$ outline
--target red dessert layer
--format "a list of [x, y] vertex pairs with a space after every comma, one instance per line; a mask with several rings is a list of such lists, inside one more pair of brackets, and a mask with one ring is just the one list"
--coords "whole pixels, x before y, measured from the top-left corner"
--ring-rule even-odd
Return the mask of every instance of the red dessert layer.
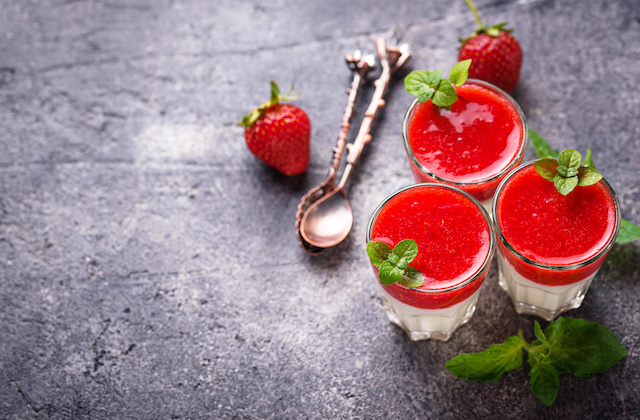
[[[616, 224], [616, 211], [614, 199], [603, 181], [589, 187], [577, 187], [565, 197], [559, 193], [553, 183], [543, 178], [536, 172], [533, 163], [514, 175], [501, 190], [497, 203], [497, 220], [504, 239], [521, 255], [536, 262], [548, 265], [561, 266], [571, 265], [583, 262], [595, 256], [604, 249], [614, 233]], [[594, 267], [590, 265], [579, 270], [553, 271], [538, 269], [515, 258], [508, 259], [522, 275], [534, 281], [546, 284], [568, 284], [582, 279], [597, 270], [602, 262]]]
[[[470, 82], [455, 89], [459, 97], [449, 110], [435, 106], [430, 100], [424, 103], [417, 103], [408, 122], [407, 134], [410, 147], [419, 162], [435, 175], [449, 181], [471, 183], [482, 181], [494, 177], [519, 158], [518, 154], [523, 140], [523, 130], [522, 121], [518, 111], [508, 99], [487, 88]], [[496, 179], [488, 184], [464, 189], [480, 200], [489, 199], [495, 190], [500, 179]], [[432, 179], [416, 172], [414, 167], [414, 174], [426, 182]]]
[[486, 219], [474, 202], [461, 193], [443, 186], [419, 186], [399, 193], [387, 202], [377, 216], [373, 225], [371, 235], [372, 240], [385, 242], [393, 248], [402, 239], [414, 239], [418, 246], [418, 254], [411, 264], [425, 276], [425, 284], [420, 289], [439, 293], [427, 293], [415, 291], [398, 284], [383, 286], [389, 294], [401, 301], [422, 308], [440, 308], [450, 306], [467, 298], [480, 287], [485, 275], [471, 284], [453, 291], [441, 291], [462, 284], [481, 270], [490, 251], [491, 232]]

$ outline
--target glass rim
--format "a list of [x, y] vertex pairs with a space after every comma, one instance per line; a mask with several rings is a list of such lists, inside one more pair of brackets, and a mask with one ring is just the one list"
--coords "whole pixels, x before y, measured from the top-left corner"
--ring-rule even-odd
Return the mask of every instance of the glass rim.
[[427, 294], [435, 294], [453, 291], [461, 289], [473, 283], [486, 272], [492, 262], [497, 246], [497, 238], [495, 228], [489, 214], [482, 204], [473, 196], [457, 187], [440, 183], [419, 183], [406, 186], [397, 190], [389, 195], [376, 207], [369, 220], [366, 235], [366, 243], [370, 243], [373, 226], [378, 215], [387, 203], [396, 196], [404, 192], [415, 188], [428, 187], [434, 187], [448, 189], [461, 194], [472, 202], [482, 214], [489, 231], [490, 247], [480, 268], [467, 279], [462, 282], [450, 287], [435, 290], [431, 290], [412, 287], [396, 282], [394, 284], [406, 290], [411, 290]]
[[515, 168], [522, 159], [525, 153], [528, 140], [528, 131], [526, 119], [524, 113], [519, 105], [512, 96], [500, 88], [488, 82], [477, 79], [467, 79], [466, 83], [476, 84], [490, 89], [503, 96], [516, 110], [520, 118], [522, 129], [521, 143], [518, 152], [510, 163], [501, 171], [489, 177], [474, 181], [457, 181], [448, 179], [434, 173], [421, 163], [413, 152], [409, 143], [408, 134], [408, 123], [413, 110], [419, 102], [417, 97], [414, 99], [406, 111], [403, 119], [402, 128], [403, 143], [409, 160], [423, 173], [432, 178], [438, 181], [454, 185], [467, 186], [481, 185], [498, 179]]
[[604, 176], [599, 182], [603, 182], [611, 196], [614, 205], [616, 221], [611, 236], [603, 248], [595, 254], [585, 260], [570, 264], [561, 265], [557, 265], [542, 263], [531, 259], [523, 255], [512, 246], [503, 235], [497, 215], [497, 205], [500, 193], [504, 187], [513, 176], [525, 168], [532, 165], [536, 160], [530, 160], [520, 165], [507, 175], [500, 183], [495, 192], [492, 205], [492, 214], [496, 232], [497, 238], [507, 249], [511, 254], [515, 256], [520, 260], [535, 267], [552, 271], [567, 271], [585, 267], [596, 261], [608, 253], [615, 243], [618, 236], [621, 224], [621, 215], [619, 201], [615, 192]]

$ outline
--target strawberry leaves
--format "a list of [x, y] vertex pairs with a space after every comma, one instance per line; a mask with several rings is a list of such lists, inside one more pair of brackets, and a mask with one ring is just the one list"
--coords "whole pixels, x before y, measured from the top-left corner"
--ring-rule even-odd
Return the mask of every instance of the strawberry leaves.
[[279, 87], [275, 81], [270, 81], [271, 91], [271, 95], [269, 100], [264, 102], [257, 107], [253, 109], [250, 113], [246, 114], [238, 124], [238, 125], [246, 127], [254, 125], [264, 110], [273, 106], [284, 100], [288, 100], [292, 101], [297, 99], [297, 94], [290, 96], [290, 94], [293, 90], [293, 86], [285, 95], [281, 95]]
[[461, 61], [454, 65], [450, 72], [448, 80], [443, 78], [443, 74], [442, 70], [436, 70], [432, 71], [424, 70], [416, 70], [411, 72], [405, 79], [405, 88], [407, 92], [417, 97], [419, 102], [423, 103], [431, 99], [433, 104], [440, 107], [449, 109], [458, 98], [455, 90], [453, 86], [460, 86], [465, 83], [468, 77], [468, 71], [471, 64], [471, 59]]
[[409, 287], [419, 287], [424, 285], [424, 276], [416, 269], [408, 265], [418, 255], [418, 247], [415, 241], [411, 239], [406, 239], [399, 242], [393, 249], [386, 243], [379, 241], [371, 241], [367, 244], [366, 251], [373, 265], [379, 268], [379, 275], [380, 283], [387, 285], [397, 282]]

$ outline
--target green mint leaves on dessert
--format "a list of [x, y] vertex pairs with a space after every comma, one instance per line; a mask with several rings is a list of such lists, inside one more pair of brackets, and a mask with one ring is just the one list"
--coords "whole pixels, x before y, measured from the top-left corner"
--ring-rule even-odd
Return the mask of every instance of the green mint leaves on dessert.
[[418, 247], [415, 241], [411, 239], [405, 239], [396, 244], [393, 249], [386, 243], [379, 241], [371, 241], [367, 244], [366, 251], [373, 265], [379, 268], [379, 277], [381, 284], [389, 285], [397, 282], [409, 287], [419, 287], [424, 285], [424, 279], [422, 274], [416, 269], [408, 265], [417, 255], [418, 251]]
[[517, 336], [508, 337], [505, 343], [493, 345], [483, 352], [458, 355], [447, 362], [445, 366], [449, 371], [461, 378], [482, 381], [498, 381], [504, 373], [522, 367], [523, 356], [526, 352], [530, 369], [528, 375], [531, 388], [535, 395], [545, 404], [549, 406], [555, 401], [559, 387], [559, 379], [562, 374], [568, 373], [578, 377], [584, 377], [603, 372], [618, 363], [627, 353], [618, 339], [607, 327], [580, 319], [560, 317], [543, 330], [536, 320], [534, 326], [535, 340], [530, 343], [526, 343], [520, 330]]
[[582, 157], [580, 153], [574, 150], [565, 150], [558, 156], [557, 160], [549, 157], [540, 159], [534, 162], [535, 168], [539, 175], [548, 180], [553, 182], [559, 192], [563, 195], [567, 195], [577, 186], [587, 186], [595, 184], [602, 179], [602, 175], [594, 168], [589, 166], [582, 166]]
[[426, 70], [416, 70], [411, 72], [405, 79], [405, 89], [411, 94], [417, 97], [419, 102], [423, 103], [431, 99], [433, 104], [440, 107], [449, 109], [458, 97], [453, 86], [461, 86], [467, 80], [469, 68], [471, 64], [472, 59], [467, 59], [459, 62], [451, 69], [448, 80], [442, 78], [443, 74], [441, 70], [430, 71]]
[[[560, 153], [556, 150], [551, 148], [547, 142], [536, 132], [530, 129], [528, 131], [530, 139], [536, 153], [539, 158], [558, 157]], [[624, 219], [621, 219], [621, 225], [619, 234], [616, 240], [616, 243], [621, 243], [632, 242], [640, 239], [640, 227]], [[591, 148], [587, 148], [586, 155], [584, 161], [584, 165], [595, 169]]]

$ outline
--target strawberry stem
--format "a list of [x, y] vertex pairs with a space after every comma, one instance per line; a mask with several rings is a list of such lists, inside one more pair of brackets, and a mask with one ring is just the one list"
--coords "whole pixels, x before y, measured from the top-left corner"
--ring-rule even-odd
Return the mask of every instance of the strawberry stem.
[[465, 0], [465, 1], [471, 10], [473, 14], [475, 19], [479, 29], [480, 28], [483, 26], [483, 25], [480, 17], [475, 6], [471, 0]]
[[290, 89], [285, 95], [281, 95], [279, 87], [274, 81], [271, 81], [271, 92], [270, 99], [264, 102], [260, 105], [254, 109], [248, 114], [243, 117], [242, 121], [238, 123], [238, 125], [247, 127], [253, 125], [261, 115], [262, 111], [284, 100], [294, 101], [298, 98], [297, 92], [291, 97], [291, 93], [294, 89], [293, 84]]

